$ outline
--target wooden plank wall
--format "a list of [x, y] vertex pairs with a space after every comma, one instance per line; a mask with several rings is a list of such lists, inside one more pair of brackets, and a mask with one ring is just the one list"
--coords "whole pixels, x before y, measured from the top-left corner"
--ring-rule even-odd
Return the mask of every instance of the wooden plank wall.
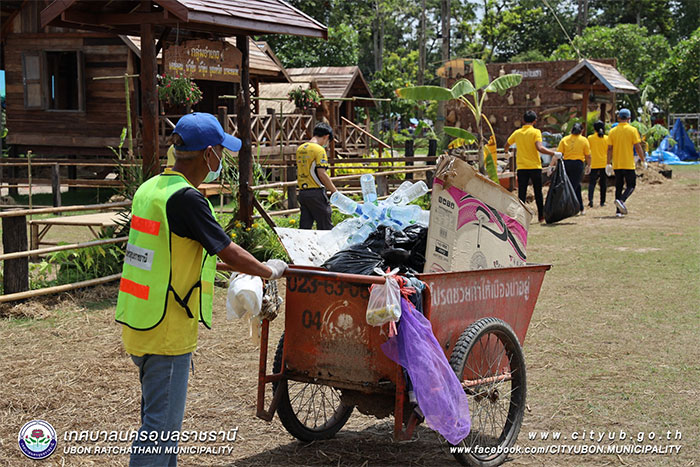
[[[111, 155], [107, 145], [116, 146], [126, 121], [125, 108], [124, 83], [121, 79], [94, 81], [92, 77], [122, 75], [127, 71], [128, 47], [117, 37], [109, 34], [68, 32], [70, 33], [40, 33], [36, 34], [16, 33], [8, 35], [5, 45], [8, 143], [17, 146], [18, 151], [32, 149], [35, 154], [58, 154]], [[28, 51], [46, 51], [79, 50], [83, 52], [85, 97], [86, 107], [85, 112], [68, 112], [44, 110], [28, 110], [24, 108], [24, 93], [22, 75], [22, 53]], [[132, 94], [132, 108], [137, 103]]]

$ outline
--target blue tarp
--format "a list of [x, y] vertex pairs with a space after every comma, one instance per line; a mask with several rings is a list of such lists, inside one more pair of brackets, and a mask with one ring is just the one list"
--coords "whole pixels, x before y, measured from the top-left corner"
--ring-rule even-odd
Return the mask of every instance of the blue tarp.
[[675, 154], [680, 161], [698, 160], [700, 157], [693, 143], [690, 139], [680, 119], [677, 119], [672, 130], [670, 135], [677, 143], [669, 151]]
[[691, 165], [700, 164], [700, 161], [681, 161], [677, 155], [672, 152], [669, 141], [669, 136], [666, 136], [662, 141], [657, 149], [647, 156], [647, 161], [652, 162], [660, 162], [669, 165]]

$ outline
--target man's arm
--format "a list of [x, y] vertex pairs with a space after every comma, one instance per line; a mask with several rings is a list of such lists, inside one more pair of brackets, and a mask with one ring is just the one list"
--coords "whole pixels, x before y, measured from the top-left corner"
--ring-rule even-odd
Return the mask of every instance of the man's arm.
[[607, 163], [609, 166], [612, 162], [613, 152], [613, 146], [611, 145], [608, 146], [607, 159]]
[[536, 148], [538, 152], [552, 156], [554, 156], [556, 152], [543, 146], [542, 142], [540, 141], [536, 141], [535, 144]]
[[645, 159], [645, 153], [642, 147], [641, 143], [635, 143], [634, 147], [642, 162], [642, 163], [646, 162]]
[[337, 190], [331, 179], [327, 173], [325, 168], [316, 168], [317, 175], [320, 181], [322, 182], [326, 189], [333, 193]]
[[254, 256], [233, 242], [217, 253], [217, 256], [234, 270], [246, 274], [258, 276], [265, 278], [269, 278], [273, 273], [272, 269], [264, 264], [259, 262]]

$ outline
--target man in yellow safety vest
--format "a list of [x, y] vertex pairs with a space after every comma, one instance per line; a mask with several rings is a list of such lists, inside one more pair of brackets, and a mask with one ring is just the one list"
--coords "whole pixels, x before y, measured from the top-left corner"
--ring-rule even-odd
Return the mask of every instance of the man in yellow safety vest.
[[177, 444], [183, 419], [192, 352], [196, 349], [199, 321], [210, 329], [212, 316], [213, 288], [217, 257], [237, 271], [270, 279], [279, 279], [287, 265], [278, 259], [262, 263], [232, 241], [216, 220], [213, 208], [207, 199], [196, 189], [201, 183], [214, 181], [220, 175], [224, 148], [237, 152], [241, 146], [241, 140], [225, 133], [213, 114], [193, 113], [183, 116], [177, 123], [172, 136], [175, 152], [175, 165], [143, 183], [133, 198], [130, 234], [126, 249], [115, 318], [122, 326], [122, 339], [125, 348], [138, 368], [142, 394], [141, 405], [141, 426], [132, 446], [130, 465], [175, 465], [177, 461]]

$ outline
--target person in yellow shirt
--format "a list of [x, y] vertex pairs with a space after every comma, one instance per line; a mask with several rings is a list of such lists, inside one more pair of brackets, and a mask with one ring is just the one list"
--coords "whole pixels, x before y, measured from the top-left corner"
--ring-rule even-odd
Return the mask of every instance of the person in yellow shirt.
[[561, 139], [559, 144], [557, 150], [562, 153], [566, 172], [578, 199], [581, 215], [585, 215], [581, 191], [581, 181], [583, 177], [584, 169], [584, 160], [590, 160], [590, 148], [588, 140], [583, 136], [581, 136], [583, 126], [579, 123], [574, 123], [571, 134]]
[[641, 138], [637, 129], [630, 125], [631, 112], [624, 107], [618, 113], [619, 124], [610, 131], [608, 140], [609, 144], [608, 151], [608, 164], [606, 168], [606, 174], [614, 169], [615, 179], [615, 204], [617, 217], [622, 217], [627, 214], [628, 210], [625, 203], [636, 188], [636, 178], [634, 152], [636, 151], [645, 167], [647, 165], [641, 143]]
[[525, 123], [522, 127], [511, 134], [507, 141], [506, 153], [509, 154], [509, 147], [515, 143], [516, 149], [516, 168], [519, 199], [525, 203], [528, 184], [532, 181], [538, 213], [538, 222], [544, 222], [544, 216], [542, 188], [542, 167], [539, 152], [561, 158], [561, 153], [553, 151], [543, 146], [541, 132], [535, 126], [538, 117], [534, 111], [529, 110], [524, 113], [523, 119]]
[[598, 181], [600, 192], [600, 207], [605, 206], [607, 183], [607, 176], [605, 172], [605, 168], [607, 161], [608, 141], [608, 137], [605, 133], [605, 123], [599, 120], [594, 123], [594, 129], [596, 133], [587, 137], [590, 145], [591, 155], [586, 162], [586, 171], [589, 175], [588, 196], [588, 207], [593, 207], [593, 201], [596, 184]]
[[182, 426], [192, 354], [197, 346], [199, 322], [211, 327], [213, 300], [213, 285], [217, 256], [234, 270], [270, 279], [280, 278], [288, 265], [278, 259], [261, 263], [248, 252], [233, 242], [216, 220], [211, 203], [196, 189], [201, 183], [215, 180], [221, 172], [224, 147], [232, 152], [240, 149], [242, 141], [226, 133], [213, 115], [205, 113], [191, 113], [180, 118], [171, 137], [176, 150], [174, 167], [142, 183], [133, 198], [129, 237], [126, 250], [114, 320], [122, 324], [122, 340], [125, 349], [138, 369], [141, 392], [141, 425], [132, 445], [130, 465], [163, 466], [177, 464], [177, 436]]
[[333, 226], [331, 219], [331, 207], [326, 191], [335, 192], [336, 188], [325, 170], [329, 167], [326, 152], [324, 148], [333, 136], [332, 128], [326, 122], [319, 122], [313, 130], [313, 136], [310, 141], [299, 146], [296, 153], [298, 198], [300, 209], [300, 229], [311, 229], [315, 220], [318, 230], [331, 230]]

